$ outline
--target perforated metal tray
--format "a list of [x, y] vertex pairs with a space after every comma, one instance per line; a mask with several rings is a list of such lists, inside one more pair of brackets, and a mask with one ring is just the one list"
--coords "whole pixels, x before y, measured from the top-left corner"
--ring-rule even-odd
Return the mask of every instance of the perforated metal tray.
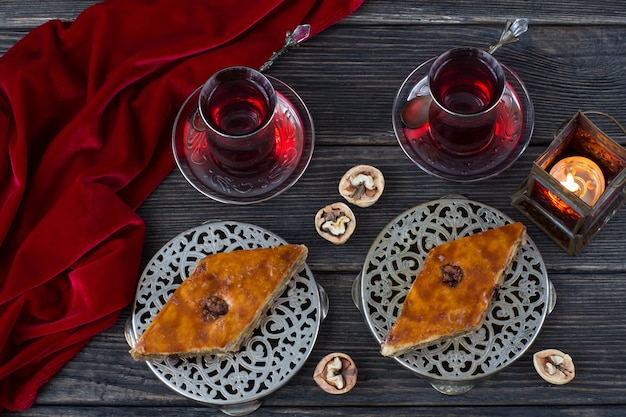
[[[482, 328], [473, 333], [418, 349], [395, 358], [401, 364], [427, 380], [439, 392], [452, 395], [466, 393], [481, 379], [491, 376], [514, 362], [527, 350], [538, 334], [546, 317], [555, 306], [556, 297], [540, 253], [532, 240], [527, 237], [527, 243], [521, 247], [506, 274], [505, 280], [492, 303]], [[443, 243], [512, 222], [511, 218], [488, 206], [456, 195], [419, 205], [399, 215], [382, 230], [371, 246], [362, 271], [353, 284], [353, 298], [377, 341], [382, 341], [397, 318], [404, 300], [430, 249]]]
[[[170, 388], [187, 397], [216, 408], [229, 415], [243, 415], [251, 413], [261, 405], [264, 398], [284, 385], [299, 371], [309, 356], [314, 346], [321, 322], [328, 312], [328, 299], [322, 287], [317, 284], [307, 264], [293, 277], [283, 295], [275, 302], [252, 335], [238, 352], [222, 356], [200, 356], [193, 358], [181, 358], [173, 356], [163, 361], [152, 361], [146, 362], [155, 375]], [[140, 278], [132, 313], [125, 330], [127, 342], [132, 347], [140, 336], [176, 289], [190, 274], [197, 263], [208, 254], [261, 247], [273, 247], [287, 242], [274, 234], [258, 226], [230, 221], [216, 221], [197, 226], [178, 235], [160, 249], [150, 261]]]

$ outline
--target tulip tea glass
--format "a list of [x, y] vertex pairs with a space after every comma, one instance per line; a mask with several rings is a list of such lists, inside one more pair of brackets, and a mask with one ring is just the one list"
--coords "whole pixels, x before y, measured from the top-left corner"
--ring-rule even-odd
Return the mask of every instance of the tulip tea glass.
[[393, 123], [395, 134], [402, 149], [413, 162], [429, 174], [459, 182], [479, 181], [495, 176], [512, 165], [524, 151], [530, 140], [534, 125], [533, 107], [525, 87], [517, 75], [487, 52], [477, 48], [462, 47], [452, 49], [421, 64], [405, 79], [396, 96], [393, 108]]
[[228, 204], [250, 204], [268, 200], [287, 190], [297, 182], [308, 166], [314, 149], [314, 128], [311, 116], [305, 104], [295, 91], [278, 79], [250, 68], [238, 66], [226, 68], [216, 73], [191, 93], [182, 105], [175, 120], [172, 133], [172, 149], [176, 163], [181, 173], [194, 188], [211, 199]]
[[229, 67], [215, 73], [202, 87], [199, 97], [199, 112], [207, 128], [207, 144], [216, 163], [226, 171], [234, 175], [253, 175], [265, 170], [274, 163], [274, 156], [276, 145], [273, 120], [277, 102], [276, 92], [270, 81], [261, 73], [248, 67]]
[[458, 154], [470, 154], [478, 152], [485, 148], [493, 137], [497, 114], [496, 107], [502, 97], [505, 86], [505, 76], [502, 68], [496, 59], [485, 51], [473, 48], [457, 48], [446, 52], [438, 57], [430, 68], [429, 77], [429, 85], [432, 101], [430, 105], [428, 118], [431, 132], [435, 139], [446, 151]]

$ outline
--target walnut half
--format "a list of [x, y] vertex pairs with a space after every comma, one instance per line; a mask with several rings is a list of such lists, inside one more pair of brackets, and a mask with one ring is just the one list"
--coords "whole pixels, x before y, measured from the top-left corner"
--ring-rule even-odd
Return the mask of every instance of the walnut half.
[[346, 242], [355, 230], [356, 226], [356, 219], [354, 214], [350, 208], [344, 203], [339, 202], [326, 206], [318, 211], [315, 218], [315, 226], [319, 235], [325, 239], [335, 244], [341, 244]]
[[384, 189], [385, 183], [384, 178], [380, 170], [372, 166], [366, 165], [358, 165], [347, 171], [342, 177], [339, 183], [339, 192], [347, 201], [360, 207], [368, 207], [374, 204], [382, 194]]
[[314, 379], [321, 388], [328, 393], [333, 394], [343, 394], [351, 390], [356, 384], [358, 372], [353, 360], [347, 354], [341, 353], [331, 353], [323, 358], [318, 364], [314, 372]]
[[547, 382], [558, 385], [562, 385], [571, 381], [575, 375], [575, 368], [571, 357], [567, 354], [555, 349], [548, 349], [538, 352], [533, 355], [533, 365], [540, 376]]
[[215, 320], [220, 317], [228, 313], [229, 309], [228, 303], [220, 296], [211, 294], [207, 296], [202, 305], [203, 315], [204, 320]]
[[446, 284], [453, 288], [462, 280], [463, 276], [463, 272], [461, 268], [457, 265], [449, 264], [444, 265], [441, 267], [442, 275], [442, 283]]

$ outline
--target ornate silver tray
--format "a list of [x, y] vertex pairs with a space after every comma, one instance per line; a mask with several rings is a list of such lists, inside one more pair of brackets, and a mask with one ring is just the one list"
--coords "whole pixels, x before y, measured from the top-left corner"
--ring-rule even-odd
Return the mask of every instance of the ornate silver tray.
[[[546, 317], [555, 306], [556, 297], [540, 253], [532, 240], [527, 237], [527, 243], [522, 246], [507, 273], [503, 286], [498, 290], [482, 328], [471, 334], [418, 349], [395, 358], [401, 364], [424, 378], [439, 392], [452, 395], [465, 393], [474, 387], [478, 380], [491, 376], [517, 360], [530, 346], [538, 334]], [[414, 278], [421, 267], [430, 249], [448, 241], [512, 222], [510, 218], [498, 211], [483, 204], [455, 196], [425, 203], [402, 213], [385, 227], [371, 246], [362, 271], [353, 284], [353, 300], [364, 316], [369, 327], [378, 342], [382, 341], [395, 321]]]
[[[328, 299], [324, 290], [317, 284], [307, 264], [291, 280], [283, 294], [270, 309], [260, 324], [239, 352], [221, 356], [202, 356], [186, 359], [173, 356], [164, 361], [152, 361], [146, 362], [155, 375], [171, 389], [189, 398], [217, 408], [228, 415], [244, 415], [255, 411], [261, 404], [263, 398], [280, 388], [300, 370], [313, 349], [321, 322], [328, 312]], [[160, 249], [149, 262], [140, 278], [132, 313], [126, 325], [125, 335], [130, 347], [134, 346], [137, 340], [179, 285], [191, 273], [197, 262], [208, 254], [261, 247], [271, 247], [286, 243], [278, 236], [258, 226], [230, 221], [218, 221], [207, 223], [188, 230], [178, 235]]]

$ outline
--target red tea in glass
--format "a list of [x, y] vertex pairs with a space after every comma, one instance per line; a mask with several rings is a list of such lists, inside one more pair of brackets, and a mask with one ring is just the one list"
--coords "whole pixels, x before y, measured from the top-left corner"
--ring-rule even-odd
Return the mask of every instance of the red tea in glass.
[[476, 153], [485, 148], [493, 138], [497, 115], [496, 108], [504, 92], [506, 82], [503, 69], [494, 57], [485, 51], [475, 48], [455, 48], [441, 55], [433, 63], [429, 72], [429, 87], [432, 99], [429, 111], [429, 121], [431, 134], [444, 150], [457, 154], [469, 154]]
[[276, 93], [270, 81], [261, 73], [253, 69], [245, 67], [230, 67], [217, 72], [204, 84], [199, 97], [199, 108], [201, 116], [207, 126], [207, 144], [216, 163], [227, 172], [234, 175], [253, 175], [266, 169], [273, 164], [274, 153], [276, 142], [273, 120], [277, 100]]

